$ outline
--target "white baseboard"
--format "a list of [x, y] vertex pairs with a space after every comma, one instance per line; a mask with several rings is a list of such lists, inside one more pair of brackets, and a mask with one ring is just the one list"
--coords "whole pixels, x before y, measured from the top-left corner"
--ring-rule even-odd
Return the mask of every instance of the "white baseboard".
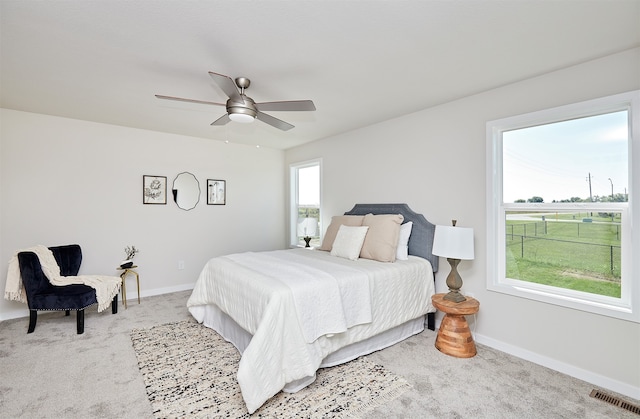
[[[183, 291], [191, 290], [195, 287], [195, 282], [190, 284], [184, 284], [176, 286], [146, 290], [140, 292], [141, 298]], [[0, 313], [0, 321], [8, 320], [18, 318], [29, 317], [29, 311], [25, 303], [24, 309], [13, 310], [8, 312]], [[133, 299], [137, 299], [137, 293], [134, 287], [132, 287], [131, 291], [127, 290], [127, 301], [132, 301]], [[121, 298], [121, 292], [119, 295], [119, 301]], [[121, 300], [119, 304], [122, 304]]]
[[0, 314], [0, 321], [8, 320], [17, 318], [28, 317], [29, 315], [29, 311], [26, 305], [25, 304], [24, 309], [13, 310], [8, 312], [5, 312]]
[[636, 387], [584, 369], [538, 354], [516, 346], [512, 345], [478, 334], [474, 334], [475, 341], [479, 343], [501, 351], [517, 357], [554, 370], [592, 384], [597, 387], [615, 392], [640, 401], [640, 387]]
[[[190, 284], [184, 284], [176, 286], [146, 290], [141, 291], [141, 298], [177, 292], [191, 290], [195, 287], [195, 282]], [[127, 288], [127, 300], [137, 298], [137, 293], [132, 286], [131, 289]]]

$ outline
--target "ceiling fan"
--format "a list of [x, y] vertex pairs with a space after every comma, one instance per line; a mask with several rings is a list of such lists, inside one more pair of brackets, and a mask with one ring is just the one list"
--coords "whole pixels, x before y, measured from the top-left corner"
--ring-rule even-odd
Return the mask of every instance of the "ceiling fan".
[[239, 77], [234, 80], [231, 77], [212, 72], [208, 73], [229, 98], [226, 102], [226, 104], [199, 100], [160, 95], [155, 95], [157, 98], [162, 99], [220, 106], [226, 106], [227, 113], [210, 124], [216, 126], [224, 125], [231, 121], [246, 123], [252, 122], [257, 119], [283, 131], [288, 131], [295, 126], [265, 113], [263, 111], [316, 111], [314, 103], [310, 100], [267, 102], [257, 103], [251, 98], [245, 95], [245, 90], [250, 86], [250, 79], [243, 77]]

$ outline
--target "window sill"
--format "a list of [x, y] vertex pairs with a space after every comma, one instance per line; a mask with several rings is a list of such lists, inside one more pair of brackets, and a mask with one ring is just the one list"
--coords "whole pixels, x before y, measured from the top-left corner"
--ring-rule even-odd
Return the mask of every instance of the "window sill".
[[640, 323], [640, 313], [634, 313], [631, 308], [631, 304], [626, 304], [623, 300], [610, 297], [599, 296], [577, 291], [567, 290], [536, 284], [532, 284], [520, 281], [510, 280], [509, 283], [487, 283], [487, 289], [491, 291], [528, 299], [544, 303], [604, 316]]

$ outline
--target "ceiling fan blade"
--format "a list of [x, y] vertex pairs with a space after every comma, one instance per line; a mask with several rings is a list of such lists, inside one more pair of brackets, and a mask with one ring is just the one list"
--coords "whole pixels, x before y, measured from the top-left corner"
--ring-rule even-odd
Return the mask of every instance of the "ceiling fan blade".
[[229, 114], [227, 113], [209, 125], [216, 126], [218, 126], [225, 125], [230, 122]]
[[160, 99], [178, 101], [193, 103], [222, 106], [226, 106], [226, 104], [218, 103], [214, 102], [206, 101], [191, 99], [182, 98], [170, 96], [160, 95], [155, 95], [156, 98]]
[[268, 102], [256, 103], [256, 108], [261, 111], [315, 111], [316, 109], [313, 101], [309, 100], [300, 100], [296, 101], [286, 101]]
[[212, 72], [209, 72], [209, 74], [220, 88], [224, 91], [227, 96], [231, 99], [242, 102], [243, 101], [239, 91], [235, 83], [235, 81], [228, 76]]
[[295, 127], [294, 126], [286, 122], [274, 117], [264, 113], [258, 110], [257, 115], [257, 119], [283, 131], [287, 131]]

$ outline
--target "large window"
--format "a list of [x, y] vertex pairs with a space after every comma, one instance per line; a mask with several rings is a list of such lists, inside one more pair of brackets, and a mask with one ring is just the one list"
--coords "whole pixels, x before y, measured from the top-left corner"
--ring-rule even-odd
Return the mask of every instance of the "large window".
[[290, 245], [295, 246], [306, 246], [307, 240], [310, 246], [320, 246], [320, 230], [321, 182], [321, 160], [314, 160], [305, 162], [291, 165], [290, 170], [291, 205], [290, 212], [291, 216], [290, 225]]
[[632, 238], [633, 221], [640, 222], [637, 206], [633, 204], [639, 186], [632, 183], [632, 173], [640, 171], [638, 159], [640, 99], [638, 91], [490, 122], [487, 126], [487, 159], [488, 289], [496, 291], [616, 317], [640, 321], [640, 280], [636, 278], [640, 264], [632, 258], [633, 248], [640, 249], [638, 237]]

